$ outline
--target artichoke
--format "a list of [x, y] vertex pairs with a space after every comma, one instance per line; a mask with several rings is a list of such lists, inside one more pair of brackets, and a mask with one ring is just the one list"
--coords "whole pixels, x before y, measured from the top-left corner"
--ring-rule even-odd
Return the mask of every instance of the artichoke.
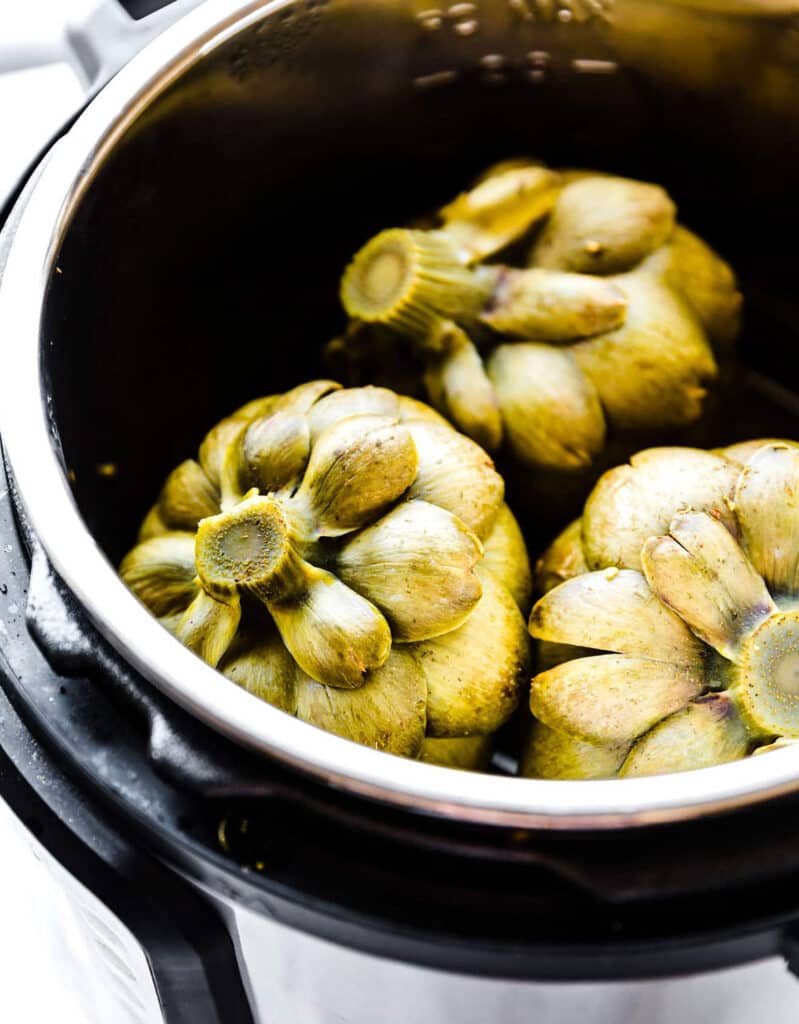
[[547, 778], [594, 778], [650, 775], [700, 768], [731, 761], [799, 738], [799, 445], [790, 441], [756, 440], [713, 452], [686, 448], [646, 449], [602, 477], [587, 500], [581, 522], [571, 524], [537, 563], [537, 584], [544, 593], [531, 610], [530, 631], [541, 643], [541, 670], [531, 682], [530, 706], [536, 721], [520, 767], [523, 774]]
[[718, 373], [712, 345], [727, 349], [738, 334], [741, 300], [731, 268], [699, 238], [675, 222], [675, 204], [659, 186], [604, 174], [575, 171], [557, 172], [530, 161], [516, 160], [492, 167], [474, 187], [437, 212], [433, 227], [385, 230], [359, 250], [341, 279], [341, 300], [351, 319], [345, 335], [331, 343], [330, 352], [351, 366], [373, 348], [377, 361], [385, 363], [387, 343], [409, 341], [413, 358], [422, 360], [424, 388], [430, 401], [459, 428], [491, 452], [505, 445], [523, 463], [549, 469], [576, 471], [590, 464], [605, 445], [607, 425], [626, 431], [684, 426], [700, 418], [707, 385]]
[[480, 761], [486, 743], [456, 744], [455, 740], [485, 736], [499, 727], [514, 711], [528, 664], [529, 641], [521, 608], [529, 608], [531, 581], [524, 540], [503, 498], [504, 484], [486, 453], [421, 403], [377, 387], [343, 389], [332, 381], [315, 381], [250, 403], [214, 427], [201, 443], [197, 460], [186, 460], [168, 476], [156, 504], [144, 518], [137, 546], [122, 560], [119, 574], [136, 595], [182, 643], [250, 693], [305, 721], [364, 744], [398, 754], [448, 762]]

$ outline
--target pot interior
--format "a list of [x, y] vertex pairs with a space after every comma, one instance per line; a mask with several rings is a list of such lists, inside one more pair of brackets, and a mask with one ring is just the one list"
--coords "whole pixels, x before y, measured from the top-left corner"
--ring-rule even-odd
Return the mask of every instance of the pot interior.
[[[462, 4], [433, 13], [394, 4], [310, 0], [281, 7], [222, 42], [156, 98], [127, 129], [94, 176], [73, 213], [47, 297], [43, 351], [57, 430], [79, 511], [114, 565], [134, 541], [137, 525], [171, 466], [194, 454], [204, 433], [215, 421], [248, 399], [336, 372], [322, 360], [322, 346], [344, 326], [336, 286], [348, 258], [372, 233], [432, 209], [455, 194], [491, 161], [526, 153], [552, 164], [592, 167], [660, 182], [673, 193], [683, 222], [703, 235], [735, 265], [746, 295], [747, 323], [741, 350], [745, 366], [780, 383], [773, 388], [748, 375], [729, 375], [700, 427], [659, 438], [628, 437], [610, 450], [612, 462], [651, 442], [715, 444], [761, 435], [799, 436], [799, 402], [790, 390], [799, 352], [799, 310], [795, 287], [799, 116], [785, 95], [795, 66], [783, 50], [789, 25], [715, 16], [662, 2], [527, 4], [528, 20], [516, 4]], [[567, 505], [551, 513], [531, 472], [510, 471], [509, 494], [535, 554], [579, 506], [592, 480], [560, 481]]]

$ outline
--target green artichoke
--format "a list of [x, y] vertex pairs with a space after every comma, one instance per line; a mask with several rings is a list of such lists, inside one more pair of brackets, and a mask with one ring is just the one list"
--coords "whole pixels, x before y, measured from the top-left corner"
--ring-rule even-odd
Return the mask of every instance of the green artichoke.
[[580, 522], [571, 524], [537, 563], [537, 583], [544, 593], [531, 610], [530, 631], [540, 642], [540, 670], [531, 684], [530, 707], [537, 721], [520, 767], [523, 774], [547, 778], [591, 778], [650, 775], [700, 768], [731, 761], [799, 738], [799, 445], [790, 441], [756, 440], [713, 452], [684, 448], [649, 449], [602, 476], [588, 499]]
[[[738, 334], [741, 300], [731, 268], [695, 235], [675, 222], [675, 204], [658, 185], [584, 171], [555, 172], [530, 161], [510, 161], [491, 168], [475, 186], [438, 211], [433, 229], [390, 229], [374, 237], [354, 258], [341, 280], [341, 300], [351, 320], [345, 335], [332, 343], [331, 351], [356, 363], [371, 345], [384, 363], [388, 338], [410, 340], [412, 352], [424, 362], [423, 383], [430, 401], [462, 431], [492, 452], [504, 443], [521, 462], [548, 469], [577, 470], [590, 464], [605, 445], [607, 425], [622, 430], [679, 427], [700, 418], [707, 385], [718, 373], [712, 345], [727, 349]], [[493, 261], [503, 251], [507, 262]]]
[[[213, 428], [200, 445], [198, 460], [186, 460], [168, 476], [157, 502], [143, 521], [138, 544], [122, 561], [119, 573], [130, 588], [180, 641], [250, 693], [305, 721], [364, 744], [413, 758], [422, 755], [427, 736], [438, 740], [486, 736], [499, 727], [514, 711], [529, 662], [524, 618], [531, 592], [529, 564], [519, 528], [503, 501], [504, 485], [488, 455], [423, 404], [378, 387], [343, 389], [332, 381], [316, 381], [249, 403]], [[479, 760], [486, 745], [474, 743], [468, 757]], [[435, 743], [423, 755], [436, 760]]]

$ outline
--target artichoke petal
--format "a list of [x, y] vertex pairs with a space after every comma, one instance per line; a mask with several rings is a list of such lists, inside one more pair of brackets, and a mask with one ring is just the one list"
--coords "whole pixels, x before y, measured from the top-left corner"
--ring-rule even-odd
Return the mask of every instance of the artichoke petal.
[[200, 464], [213, 485], [220, 486], [222, 465], [230, 443], [242, 429], [242, 425], [261, 416], [269, 416], [280, 396], [270, 395], [251, 401], [218, 423], [207, 433], [200, 446], [198, 456]]
[[296, 683], [297, 665], [275, 631], [262, 639], [244, 637], [230, 648], [219, 665], [220, 672], [253, 695], [292, 715], [296, 713], [297, 701]]
[[387, 417], [364, 415], [350, 417], [335, 423], [321, 434], [312, 449], [310, 460], [295, 500], [298, 505], [309, 509], [317, 536], [335, 537], [357, 529], [379, 516], [407, 490], [413, 482], [417, 471], [417, 452], [409, 427]]
[[562, 582], [589, 571], [583, 553], [582, 528], [582, 519], [576, 519], [559, 534], [538, 560], [535, 567], [535, 583], [537, 591], [544, 594]]
[[558, 174], [532, 162], [525, 164], [506, 162], [489, 170], [472, 189], [459, 195], [456, 199], [439, 211], [444, 230], [464, 253], [470, 262], [485, 259], [524, 236], [533, 225], [552, 210], [558, 195], [560, 182]]
[[616, 283], [587, 274], [577, 274], [541, 269], [519, 270], [501, 267], [489, 306], [480, 316], [480, 320], [497, 332], [522, 338], [556, 343], [594, 336], [619, 328], [625, 321], [627, 306], [626, 294]]
[[551, 215], [533, 249], [530, 260], [536, 266], [584, 273], [609, 274], [629, 270], [666, 241], [674, 229], [676, 208], [666, 192], [658, 186], [628, 179], [601, 175], [587, 175], [574, 180], [561, 191]]
[[160, 513], [164, 522], [173, 529], [194, 530], [201, 519], [219, 512], [219, 492], [199, 464], [193, 460], [185, 460], [170, 473], [166, 480], [160, 495], [158, 504]]
[[620, 429], [659, 429], [692, 423], [701, 415], [708, 382], [717, 376], [717, 366], [703, 330], [685, 302], [675, 293], [645, 273], [633, 273], [617, 279], [628, 299], [626, 321], [618, 329], [575, 345], [573, 351], [579, 365], [596, 387], [610, 422]]
[[487, 369], [501, 410], [507, 440], [514, 453], [522, 460], [548, 468], [577, 469], [587, 466], [604, 445], [605, 421], [596, 390], [579, 368], [571, 352], [539, 344], [519, 343], [499, 345], [490, 356]]
[[158, 617], [164, 617], [178, 612], [182, 613], [197, 594], [195, 555], [195, 539], [193, 534], [188, 532], [170, 532], [141, 542], [126, 555], [120, 566], [119, 572], [122, 579], [138, 598]]
[[315, 681], [334, 687], [353, 689], [363, 685], [368, 673], [384, 664], [391, 650], [391, 635], [388, 623], [376, 607], [328, 572], [305, 563], [305, 590], [301, 595], [284, 601], [270, 600], [268, 606], [284, 643], [302, 670]]
[[552, 729], [541, 722], [534, 722], [529, 739], [524, 749], [520, 763], [519, 774], [524, 777], [558, 780], [588, 780], [609, 778], [616, 775], [629, 750], [629, 743], [617, 745], [604, 746], [588, 743]]
[[734, 703], [724, 693], [706, 695], [663, 720], [635, 743], [618, 773], [624, 777], [650, 776], [705, 768], [739, 759], [747, 754], [750, 741], [748, 734], [738, 715]]
[[401, 422], [418, 421], [430, 423], [446, 427], [451, 427], [446, 419], [427, 404], [411, 397], [402, 394], [399, 398], [399, 418]]
[[535, 677], [531, 684], [530, 707], [533, 715], [552, 728], [586, 742], [602, 745], [618, 745], [635, 739], [653, 726], [662, 718], [680, 709], [702, 692], [701, 675], [684, 667], [627, 655], [605, 654], [566, 662]]
[[446, 412], [458, 428], [487, 450], [493, 450], [500, 446], [502, 438], [502, 422], [494, 391], [477, 350], [466, 334], [453, 321], [444, 321], [439, 330], [448, 339], [441, 343], [441, 351], [431, 355], [424, 376], [425, 387], [434, 405]]
[[408, 493], [409, 498], [418, 498], [439, 506], [453, 513], [482, 540], [490, 534], [504, 497], [504, 483], [489, 455], [471, 440], [455, 432], [451, 427], [420, 420], [409, 420], [406, 424], [418, 451], [418, 471]]
[[459, 627], [480, 599], [482, 585], [473, 570], [482, 553], [480, 541], [455, 516], [443, 509], [420, 500], [413, 500], [401, 504], [372, 525], [354, 535], [340, 550], [336, 559], [336, 573], [343, 581], [376, 605], [388, 619], [395, 642], [411, 642], [429, 639]]
[[399, 415], [399, 398], [394, 392], [386, 388], [369, 385], [355, 388], [344, 388], [328, 393], [313, 405], [309, 413], [311, 437], [314, 444], [324, 430], [341, 420], [351, 416], [369, 414], [397, 419]]
[[726, 657], [734, 661], [741, 641], [764, 617], [777, 610], [762, 580], [725, 526], [704, 512], [677, 514], [670, 524], [669, 536], [651, 537], [642, 549], [643, 570], [649, 585], [660, 600], [679, 615], [695, 634]]
[[425, 732], [427, 688], [424, 675], [411, 655], [402, 650], [393, 650], [385, 664], [371, 672], [361, 687], [352, 691], [322, 685], [306, 677], [299, 676], [297, 683], [297, 716], [304, 721], [355, 742], [394, 754], [414, 758], [421, 750]]
[[492, 573], [495, 578], [506, 587], [513, 597], [523, 614], [527, 613], [532, 595], [532, 578], [530, 565], [525, 543], [520, 527], [507, 504], [503, 503], [499, 510], [493, 530], [485, 541], [481, 566]]
[[422, 762], [460, 770], [484, 771], [488, 768], [492, 752], [492, 737], [488, 735], [448, 738], [425, 737], [419, 758]]
[[530, 633], [537, 639], [679, 664], [701, 670], [702, 646], [679, 617], [662, 604], [651, 590], [645, 578], [637, 571], [611, 569], [584, 574], [562, 583], [550, 591], [535, 604], [530, 617]]
[[162, 517], [158, 503], [157, 503], [150, 508], [143, 521], [139, 530], [137, 540], [140, 542], [171, 532], [169, 527]]
[[594, 569], [610, 567], [641, 569], [641, 549], [649, 537], [667, 534], [672, 517], [682, 508], [709, 512], [734, 531], [735, 521], [730, 508], [732, 492], [740, 469], [719, 456], [696, 448], [650, 448], [633, 456], [629, 465], [616, 467], [602, 476], [586, 502], [582, 523], [583, 546], [588, 567]]
[[781, 444], [771, 444], [763, 447], [748, 460], [740, 475], [734, 497], [734, 506], [744, 548], [755, 567], [775, 594], [796, 595], [799, 591], [799, 447]]
[[[303, 383], [276, 397], [273, 406], [269, 411], [280, 411], [297, 414], [305, 414], [311, 411], [315, 403], [331, 392], [341, 389], [341, 385], [335, 381], [324, 379], [320, 379]], [[252, 416], [247, 416], [249, 420], [261, 415], [267, 415], [267, 412], [257, 412]], [[239, 411], [239, 415], [249, 407], [245, 406]]]
[[214, 668], [231, 645], [237, 631], [241, 616], [240, 598], [234, 589], [221, 601], [201, 589], [186, 611], [177, 627], [175, 635], [184, 645]]
[[428, 734], [440, 738], [492, 733], [509, 718], [517, 705], [521, 689], [529, 674], [529, 643], [523, 618], [508, 591], [487, 572], [480, 572], [483, 595], [466, 622], [458, 629], [437, 638], [417, 644], [412, 650], [426, 676], [428, 688]]
[[681, 295], [691, 308], [712, 340], [722, 347], [730, 347], [740, 333], [742, 297], [736, 286], [735, 276], [730, 266], [701, 239], [690, 231], [678, 225], [668, 243], [649, 257], [646, 264], [647, 271], [661, 276], [667, 285]]
[[797, 442], [780, 438], [765, 438], [740, 442], [724, 448], [716, 450], [716, 454], [720, 455], [742, 467], [746, 465], [761, 449], [767, 446], [781, 446], [795, 448], [799, 448]]
[[252, 421], [241, 436], [238, 454], [240, 466], [238, 476], [239, 491], [242, 495], [254, 487], [265, 493], [288, 487], [298, 480], [304, 472], [310, 452], [310, 433], [307, 418], [299, 414], [278, 410], [269, 416]]

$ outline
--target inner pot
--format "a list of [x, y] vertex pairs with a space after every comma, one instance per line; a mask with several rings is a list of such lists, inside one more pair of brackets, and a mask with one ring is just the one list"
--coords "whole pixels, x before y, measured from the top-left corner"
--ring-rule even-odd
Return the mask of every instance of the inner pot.
[[[799, 162], [799, 22], [779, 3], [773, 16], [707, 11], [720, 5], [640, 0], [482, 0], [433, 10], [428, 3], [331, 0], [238, 4], [221, 0], [206, 4], [157, 40], [106, 87], [54, 149], [28, 192], [12, 241], [0, 292], [0, 324], [7, 370], [2, 385], [2, 433], [23, 504], [49, 558], [102, 633], [143, 675], [203, 720], [247, 745], [358, 793], [434, 813], [505, 824], [608, 827], [688, 817], [799, 788], [798, 749], [687, 775], [607, 782], [545, 782], [460, 773], [390, 757], [314, 729], [253, 698], [195, 658], [156, 623], [116, 577], [115, 568], [169, 468], [193, 454], [207, 427], [248, 399], [331, 373], [321, 349], [343, 326], [336, 285], [348, 258], [371, 234], [441, 205], [492, 161], [528, 154], [554, 165], [596, 168], [662, 183], [677, 201], [681, 220], [723, 253], [741, 276], [748, 318], [741, 352], [746, 368], [723, 386], [711, 414], [696, 430], [668, 436], [667, 443], [722, 444], [757, 435], [799, 437], [799, 399], [790, 389], [797, 362], [799, 307], [795, 297], [796, 178]], [[556, 528], [521, 478], [508, 492], [535, 557]]]

